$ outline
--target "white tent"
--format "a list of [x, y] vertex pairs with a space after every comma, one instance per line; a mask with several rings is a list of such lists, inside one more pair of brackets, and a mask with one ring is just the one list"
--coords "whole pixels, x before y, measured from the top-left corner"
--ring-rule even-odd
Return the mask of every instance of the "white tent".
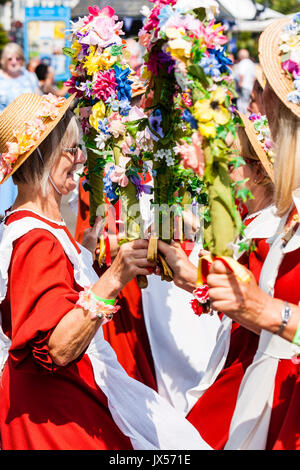
[[283, 16], [282, 14], [269, 8], [266, 8], [262, 5], [251, 0], [219, 0], [220, 16], [221, 19], [234, 23], [232, 30], [235, 31], [245, 31], [260, 32], [264, 30], [268, 25], [271, 22], [275, 19]]

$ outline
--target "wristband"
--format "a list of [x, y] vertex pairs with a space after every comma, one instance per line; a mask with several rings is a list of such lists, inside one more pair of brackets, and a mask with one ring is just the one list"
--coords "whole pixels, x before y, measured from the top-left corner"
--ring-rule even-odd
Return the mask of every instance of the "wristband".
[[292, 341], [292, 343], [298, 346], [300, 346], [300, 322], [299, 322], [296, 332], [296, 333]]
[[282, 332], [289, 320], [292, 312], [290, 307], [289, 303], [285, 301], [284, 304], [284, 308], [283, 308], [281, 313], [282, 317], [282, 321], [281, 325], [279, 329], [275, 334], [279, 335]]
[[79, 293], [79, 297], [76, 305], [78, 305], [84, 309], [90, 311], [92, 320], [97, 318], [106, 320], [106, 322], [112, 320], [113, 316], [121, 307], [114, 305], [116, 299], [103, 299], [95, 294], [90, 287], [85, 287], [84, 290]]
[[114, 304], [116, 301], [115, 297], [114, 299], [104, 299], [98, 296], [92, 291], [90, 291], [91, 294], [93, 298], [100, 302], [102, 302], [109, 305], [114, 305]]

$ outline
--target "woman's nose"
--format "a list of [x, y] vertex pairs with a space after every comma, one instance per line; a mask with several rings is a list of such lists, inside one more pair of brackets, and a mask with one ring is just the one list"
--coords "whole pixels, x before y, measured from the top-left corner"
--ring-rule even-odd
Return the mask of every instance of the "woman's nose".
[[86, 159], [86, 156], [83, 151], [79, 148], [78, 149], [76, 156], [75, 163], [77, 164], [81, 164], [85, 163]]

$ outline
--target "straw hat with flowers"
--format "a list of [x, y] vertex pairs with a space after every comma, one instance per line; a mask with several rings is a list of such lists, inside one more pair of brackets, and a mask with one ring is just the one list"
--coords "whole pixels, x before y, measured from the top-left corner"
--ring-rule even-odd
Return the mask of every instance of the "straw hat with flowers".
[[273, 164], [274, 154], [272, 149], [273, 145], [270, 134], [268, 123], [266, 116], [262, 116], [258, 114], [251, 114], [249, 117], [239, 112], [240, 118], [241, 118], [248, 138], [257, 156], [267, 173], [271, 180], [274, 181], [274, 173]]
[[23, 163], [34, 151], [56, 126], [64, 115], [74, 99], [74, 94], [67, 99], [62, 97], [59, 98], [51, 94], [41, 96], [34, 94], [27, 93], [21, 95], [8, 105], [0, 115], [0, 184], [7, 180]]
[[275, 21], [268, 26], [265, 31], [261, 34], [259, 42], [259, 59], [265, 76], [271, 87], [280, 99], [296, 116], [300, 117], [300, 12], [292, 18], [287, 17]]

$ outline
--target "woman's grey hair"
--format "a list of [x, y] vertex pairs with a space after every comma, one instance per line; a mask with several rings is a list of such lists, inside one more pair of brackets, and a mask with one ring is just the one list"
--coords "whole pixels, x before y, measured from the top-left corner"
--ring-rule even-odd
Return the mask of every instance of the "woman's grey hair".
[[24, 67], [25, 63], [25, 59], [24, 52], [22, 48], [19, 44], [15, 43], [9, 43], [4, 46], [4, 47], [1, 54], [1, 60], [0, 64], [2, 69], [6, 71], [7, 61], [8, 57], [13, 54], [20, 58]]
[[12, 177], [15, 184], [29, 184], [35, 192], [41, 189], [44, 198], [47, 194], [48, 190], [49, 178], [51, 171], [61, 156], [63, 152], [64, 147], [72, 147], [79, 143], [81, 136], [79, 125], [76, 116], [68, 109], [63, 117], [51, 132], [38, 147], [39, 151], [36, 149], [18, 169]]

